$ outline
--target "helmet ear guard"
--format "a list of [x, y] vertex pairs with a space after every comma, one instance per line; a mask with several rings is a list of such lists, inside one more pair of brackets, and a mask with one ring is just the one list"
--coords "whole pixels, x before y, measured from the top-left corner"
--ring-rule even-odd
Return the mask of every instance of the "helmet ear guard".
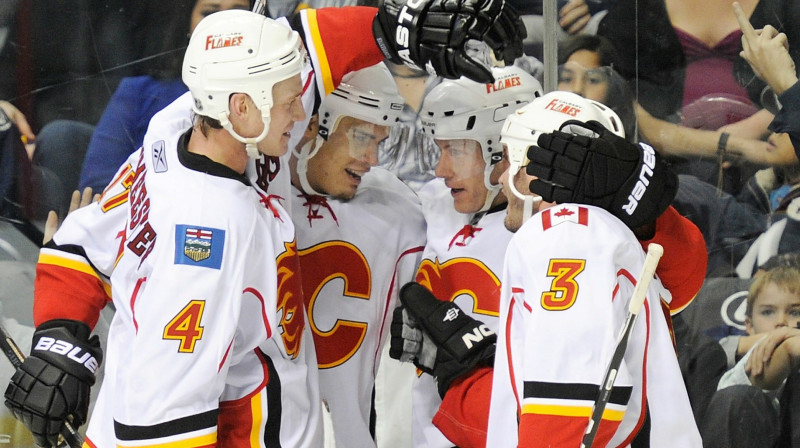
[[[289, 28], [259, 14], [242, 10], [225, 10], [208, 16], [199, 22], [191, 36], [183, 61], [182, 78], [193, 96], [193, 111], [197, 114], [218, 120], [233, 137], [245, 144], [249, 157], [258, 157], [256, 146], [267, 135], [270, 119], [270, 109], [273, 105], [272, 90], [274, 85], [299, 74], [306, 63], [305, 51], [299, 35]], [[257, 137], [241, 137], [233, 129], [229, 121], [229, 97], [235, 93], [246, 93], [261, 112], [264, 129]]]

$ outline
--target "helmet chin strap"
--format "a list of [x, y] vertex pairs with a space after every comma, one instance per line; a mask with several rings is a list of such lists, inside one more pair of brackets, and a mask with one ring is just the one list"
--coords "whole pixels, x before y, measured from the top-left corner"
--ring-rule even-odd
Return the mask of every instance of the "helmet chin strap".
[[492, 185], [487, 187], [487, 193], [485, 202], [481, 209], [476, 213], [480, 213], [489, 210], [491, 207], [493, 202], [501, 190], [501, 185]]
[[317, 195], [324, 196], [323, 194], [316, 191], [311, 186], [307, 177], [308, 161], [317, 154], [325, 140], [317, 134], [316, 139], [311, 139], [303, 145], [299, 152], [293, 149], [293, 154], [297, 159], [297, 164], [296, 168], [301, 187], [304, 193], [311, 195]]
[[234, 130], [232, 125], [228, 118], [228, 113], [226, 112], [220, 113], [219, 120], [223, 128], [238, 141], [245, 144], [245, 149], [249, 158], [254, 159], [259, 158], [260, 154], [256, 145], [265, 138], [269, 130], [270, 116], [269, 112], [270, 108], [266, 105], [261, 108], [261, 114], [263, 126], [262, 132], [257, 137], [245, 137], [241, 136]]
[[492, 184], [491, 180], [491, 176], [497, 164], [491, 162], [491, 157], [484, 156], [484, 161], [485, 165], [484, 172], [484, 185], [487, 190], [486, 200], [482, 208], [477, 212], [479, 213], [484, 212], [490, 209], [494, 200], [500, 192], [503, 187], [499, 184]]
[[533, 215], [533, 206], [539, 204], [542, 200], [541, 196], [525, 195], [518, 191], [514, 183], [513, 179], [520, 168], [512, 165], [509, 169], [509, 176], [508, 180], [510, 189], [515, 196], [523, 201], [523, 208], [522, 225]]

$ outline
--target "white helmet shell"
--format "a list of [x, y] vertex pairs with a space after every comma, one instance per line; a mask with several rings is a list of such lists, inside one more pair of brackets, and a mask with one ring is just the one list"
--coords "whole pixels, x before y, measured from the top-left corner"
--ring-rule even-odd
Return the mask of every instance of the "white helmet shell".
[[[562, 91], [553, 91], [533, 101], [507, 117], [501, 132], [501, 141], [506, 145], [509, 159], [509, 186], [517, 198], [525, 200], [531, 199], [533, 195], [524, 195], [516, 190], [512, 179], [520, 169], [528, 163], [527, 154], [528, 148], [537, 145], [539, 136], [543, 133], [549, 133], [559, 130], [565, 132], [596, 137], [593, 132], [581, 126], [572, 126], [566, 122], [576, 120], [581, 122], [596, 121], [619, 137], [626, 138], [620, 118], [611, 109], [599, 102], [582, 97], [574, 93]], [[524, 217], [531, 215], [526, 211]]]
[[[539, 134], [548, 133], [558, 130], [583, 134], [592, 134], [587, 129], [576, 126], [568, 126], [562, 129], [565, 122], [572, 120], [576, 120], [581, 122], [596, 121], [615, 134], [623, 138], [625, 137], [621, 120], [611, 109], [599, 102], [582, 97], [574, 93], [563, 91], [553, 91], [535, 100], [508, 116], [502, 128], [501, 139], [508, 149], [509, 160], [512, 168], [518, 169], [526, 164], [526, 155], [528, 147], [537, 145]], [[511, 170], [510, 174], [515, 174], [517, 170]]]
[[[240, 141], [248, 144], [248, 155], [255, 149], [255, 144], [266, 136], [269, 125], [269, 113], [273, 104], [272, 89], [275, 84], [299, 74], [306, 63], [305, 52], [299, 35], [289, 28], [259, 14], [242, 10], [225, 10], [208, 16], [198, 23], [191, 37], [183, 61], [182, 78], [192, 94], [194, 112], [220, 121], [225, 129]], [[229, 124], [229, 96], [234, 93], [245, 93], [249, 95], [261, 112], [265, 130], [257, 138], [246, 138], [238, 136]]]
[[539, 81], [520, 67], [510, 66], [508, 67], [493, 67], [492, 72], [496, 82], [487, 84], [479, 83], [463, 77], [456, 80], [444, 80], [430, 91], [426, 96], [420, 112], [421, 132], [428, 138], [443, 140], [469, 139], [479, 142], [485, 164], [484, 175], [484, 183], [489, 192], [486, 203], [482, 210], [487, 209], [500, 189], [500, 185], [493, 185], [490, 181], [490, 176], [495, 164], [501, 160], [503, 148], [500, 141], [500, 134], [506, 117], [542, 94], [542, 87]]
[[334, 131], [341, 117], [347, 116], [359, 119], [373, 124], [391, 127], [399, 122], [405, 101], [398, 91], [395, 80], [385, 64], [381, 63], [347, 74], [338, 87], [323, 100], [319, 109], [319, 133], [325, 140]]

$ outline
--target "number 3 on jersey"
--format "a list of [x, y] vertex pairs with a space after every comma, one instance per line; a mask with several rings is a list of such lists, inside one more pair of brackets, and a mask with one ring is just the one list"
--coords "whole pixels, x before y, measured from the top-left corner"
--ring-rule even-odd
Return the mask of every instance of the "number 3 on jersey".
[[541, 296], [541, 305], [544, 309], [552, 311], [561, 311], [570, 308], [574, 303], [578, 294], [579, 286], [575, 279], [585, 268], [585, 260], [573, 259], [551, 259], [549, 263], [547, 277], [553, 277], [549, 291], [543, 292]]
[[202, 338], [204, 328], [200, 324], [202, 318], [205, 302], [200, 300], [193, 300], [182, 309], [167, 325], [164, 330], [163, 337], [165, 339], [179, 340], [180, 344], [178, 350], [181, 353], [193, 353], [196, 342]]

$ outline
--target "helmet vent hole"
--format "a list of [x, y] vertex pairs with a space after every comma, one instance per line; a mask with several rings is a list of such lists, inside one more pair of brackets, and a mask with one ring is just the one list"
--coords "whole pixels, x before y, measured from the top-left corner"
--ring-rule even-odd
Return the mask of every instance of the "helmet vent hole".
[[469, 117], [467, 124], [466, 130], [472, 130], [475, 124], [476, 118], [476, 117], [477, 116], [473, 115]]

